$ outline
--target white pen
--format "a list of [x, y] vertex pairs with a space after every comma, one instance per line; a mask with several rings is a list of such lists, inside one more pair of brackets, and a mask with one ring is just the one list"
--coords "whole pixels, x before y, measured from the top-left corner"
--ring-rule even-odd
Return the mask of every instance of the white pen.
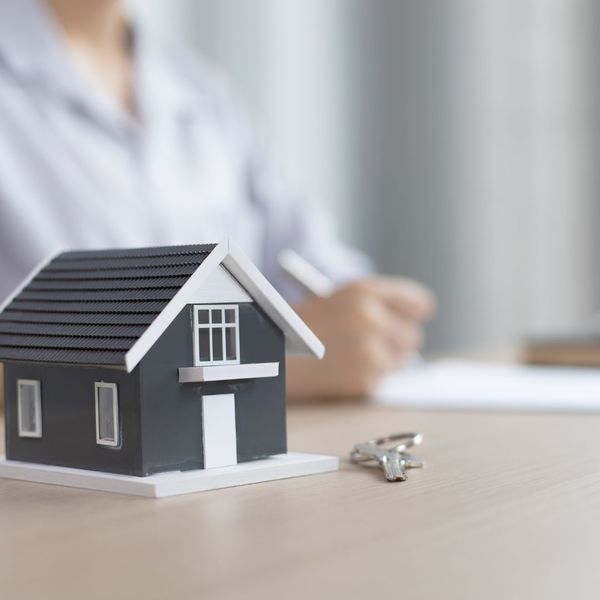
[[324, 298], [329, 296], [335, 291], [335, 285], [333, 281], [296, 252], [291, 249], [283, 249], [278, 256], [278, 261], [280, 266], [284, 272], [309, 293], [315, 296]]
[[[325, 298], [331, 295], [334, 291], [336, 286], [332, 280], [292, 249], [283, 249], [278, 256], [278, 262], [283, 271], [304, 289], [315, 296]], [[423, 364], [425, 361], [420, 352], [414, 351], [407, 357], [406, 366], [411, 368]]]

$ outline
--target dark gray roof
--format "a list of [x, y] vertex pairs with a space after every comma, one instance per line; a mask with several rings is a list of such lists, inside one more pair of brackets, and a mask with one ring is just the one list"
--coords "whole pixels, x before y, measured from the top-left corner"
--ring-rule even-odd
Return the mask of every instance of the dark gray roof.
[[124, 366], [125, 355], [128, 351], [214, 248], [214, 244], [116, 250], [66, 252], [57, 256], [40, 271], [35, 276], [0, 314], [0, 360], [91, 365]]

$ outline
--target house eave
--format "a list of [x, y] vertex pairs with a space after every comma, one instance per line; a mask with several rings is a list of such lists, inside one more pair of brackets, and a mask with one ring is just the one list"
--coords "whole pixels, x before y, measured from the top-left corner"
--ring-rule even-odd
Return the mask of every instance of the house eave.
[[0, 358], [0, 364], [9, 364], [46, 367], [50, 366], [63, 367], [93, 368], [98, 369], [107, 369], [128, 372], [125, 364], [108, 364], [86, 363], [61, 362], [47, 361], [29, 361], [17, 359], [10, 359]]

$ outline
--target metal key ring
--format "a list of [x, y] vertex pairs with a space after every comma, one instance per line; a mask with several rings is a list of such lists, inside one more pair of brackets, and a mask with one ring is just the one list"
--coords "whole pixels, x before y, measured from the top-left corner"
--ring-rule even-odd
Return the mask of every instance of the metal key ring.
[[[407, 433], [398, 433], [383, 437], [373, 439], [366, 442], [366, 444], [369, 444], [382, 447], [391, 442], [397, 442], [403, 440], [403, 442], [389, 448], [389, 450], [393, 450], [399, 453], [403, 453], [410, 448], [421, 443], [423, 439], [423, 434], [416, 432], [411, 432]], [[357, 451], [355, 447], [351, 454], [351, 458], [352, 462], [368, 462], [375, 459], [371, 456], [364, 456], [361, 452]]]
[[385, 446], [387, 443], [400, 441], [403, 442], [389, 448], [395, 450], [398, 452], [403, 452], [412, 447], [421, 444], [423, 438], [423, 434], [419, 432], [411, 432], [407, 433], [398, 433], [387, 436], [374, 439], [369, 441], [368, 443], [380, 446]]

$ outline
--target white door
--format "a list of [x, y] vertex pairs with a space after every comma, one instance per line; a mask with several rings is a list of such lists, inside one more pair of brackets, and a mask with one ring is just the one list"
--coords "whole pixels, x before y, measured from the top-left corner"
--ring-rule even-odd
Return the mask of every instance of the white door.
[[222, 395], [214, 395], [202, 396], [202, 400], [204, 455], [204, 467], [209, 468], [227, 466], [237, 464], [237, 449], [235, 415], [235, 400], [233, 394], [224, 394]]

